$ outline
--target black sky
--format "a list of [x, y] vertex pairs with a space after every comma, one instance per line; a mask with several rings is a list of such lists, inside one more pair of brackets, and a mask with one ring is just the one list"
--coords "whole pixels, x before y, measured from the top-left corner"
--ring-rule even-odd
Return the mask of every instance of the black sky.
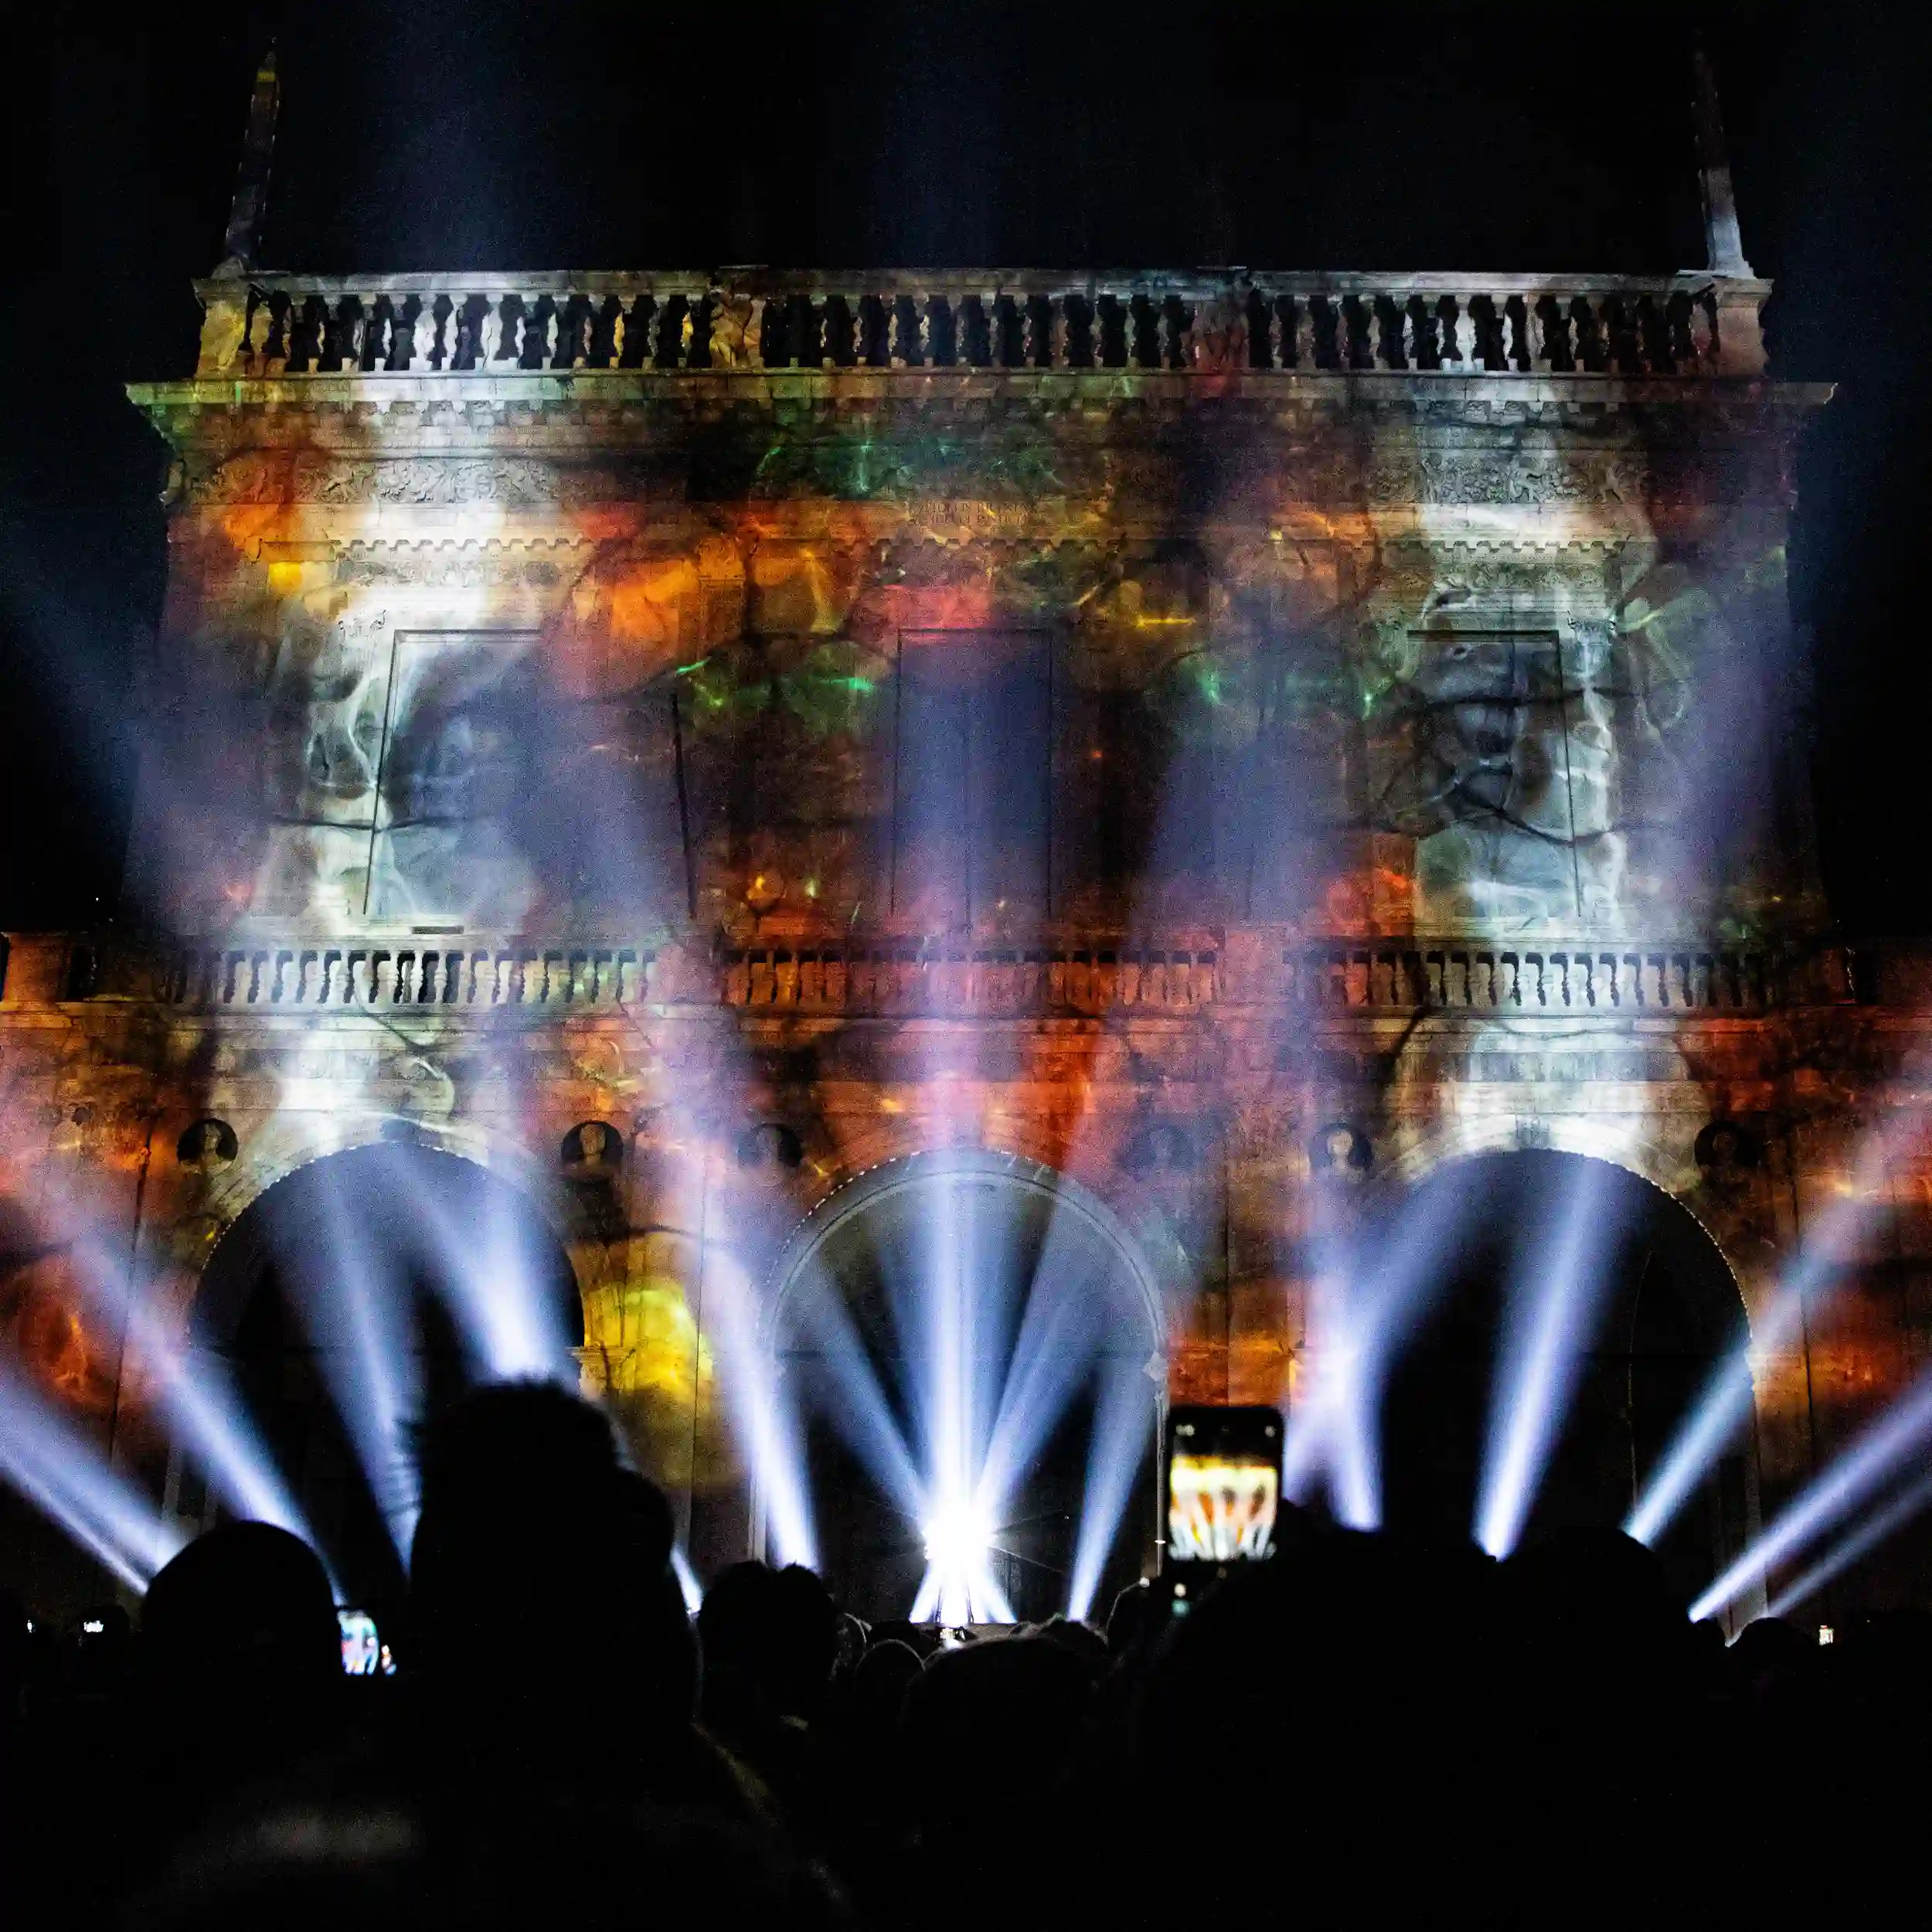
[[1770, 321], [1775, 372], [1841, 385], [1805, 455], [1794, 560], [1797, 615], [1815, 628], [1815, 762], [1828, 884], [1844, 925], [1857, 933], [1930, 932], [1920, 774], [1932, 763], [1932, 658], [1913, 590], [1928, 570], [1921, 522], [1932, 505], [1932, 174], [1925, 7], [1147, 5], [685, 6], [475, 4], [230, 8], [222, 15], [53, 6], [9, 29], [6, 290], [0, 309], [8, 417], [0, 435], [0, 783], [5, 825], [0, 925], [83, 924], [112, 912], [131, 783], [131, 740], [118, 719], [131, 665], [157, 620], [164, 567], [160, 446], [121, 399], [120, 383], [191, 368], [198, 316], [188, 282], [217, 258], [251, 73], [263, 45], [279, 39], [285, 93], [264, 259], [291, 270], [893, 263], [1659, 271], [1701, 261], [1688, 104], [1692, 31], [1706, 31], [1723, 87], [1747, 254], [1781, 285]]

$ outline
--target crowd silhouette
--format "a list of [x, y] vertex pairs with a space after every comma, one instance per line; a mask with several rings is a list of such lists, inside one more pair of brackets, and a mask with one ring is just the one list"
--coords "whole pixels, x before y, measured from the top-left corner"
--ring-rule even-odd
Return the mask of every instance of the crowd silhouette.
[[714, 1579], [693, 1621], [673, 1576], [672, 1515], [658, 1490], [627, 1466], [602, 1413], [553, 1386], [514, 1383], [472, 1390], [425, 1430], [408, 1617], [393, 1677], [345, 1678], [328, 1574], [299, 1539], [262, 1524], [228, 1523], [202, 1535], [155, 1578], [135, 1628], [107, 1617], [83, 1648], [63, 1649], [9, 1604], [0, 1639], [0, 1917], [12, 1924], [151, 1932], [402, 1932], [699, 1923], [977, 1931], [1169, 1923], [1644, 1927], [1859, 1922], [1910, 1891], [1932, 1781], [1932, 1627], [1912, 1614], [1849, 1621], [1834, 1645], [1767, 1619], [1727, 1648], [1715, 1625], [1692, 1625], [1647, 1550], [1612, 1531], [1556, 1536], [1505, 1562], [1289, 1515], [1277, 1554], [1175, 1607], [1157, 1585], [1124, 1592], [1101, 1631], [1063, 1621], [963, 1642], [909, 1624], [865, 1628], [809, 1570], [741, 1563]]

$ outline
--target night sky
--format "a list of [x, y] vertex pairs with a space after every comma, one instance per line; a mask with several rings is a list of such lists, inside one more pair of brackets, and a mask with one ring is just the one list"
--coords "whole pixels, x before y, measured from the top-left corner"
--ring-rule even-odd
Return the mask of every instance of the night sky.
[[991, 5], [498, 7], [475, 4], [121, 11], [53, 5], [8, 26], [7, 290], [0, 303], [7, 416], [0, 443], [1, 926], [81, 925], [112, 917], [131, 782], [131, 738], [117, 715], [158, 613], [164, 570], [162, 446], [122, 399], [121, 382], [189, 372], [199, 321], [189, 281], [217, 260], [254, 61], [278, 39], [284, 97], [262, 264], [291, 270], [903, 264], [1662, 272], [1702, 262], [1689, 108], [1692, 30], [1702, 25], [1723, 91], [1747, 254], [1781, 285], [1769, 320], [1774, 372], [1841, 385], [1805, 454], [1793, 561], [1796, 616], [1814, 631], [1815, 762], [1827, 886], [1849, 932], [1930, 933], [1922, 799], [1932, 758], [1932, 648], [1921, 614], [1932, 485], [1932, 37], [1927, 7], [1163, 5]]

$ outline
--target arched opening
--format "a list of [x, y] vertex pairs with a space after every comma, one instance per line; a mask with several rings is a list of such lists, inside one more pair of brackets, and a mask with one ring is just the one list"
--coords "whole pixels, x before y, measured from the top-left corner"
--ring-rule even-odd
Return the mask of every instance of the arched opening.
[[[1492, 1407], [1511, 1382], [1505, 1365], [1509, 1335], [1536, 1332], [1536, 1302], [1552, 1268], [1569, 1271], [1561, 1291], [1588, 1311], [1577, 1332], [1582, 1354], [1529, 1508], [1525, 1534], [1573, 1526], [1621, 1525], [1721, 1359], [1743, 1344], [1747, 1325], [1742, 1300], [1724, 1257], [1689, 1210], [1637, 1175], [1577, 1155], [1529, 1150], [1461, 1159], [1430, 1175], [1393, 1213], [1445, 1233], [1432, 1265], [1437, 1277], [1392, 1366], [1382, 1409], [1384, 1512], [1388, 1522], [1434, 1536], [1467, 1537], [1491, 1445]], [[1747, 1532], [1748, 1444], [1733, 1444], [1659, 1542], [1658, 1553], [1687, 1600], [1743, 1545]], [[1577, 1216], [1584, 1238], [1570, 1250], [1550, 1237], [1566, 1216]]]
[[832, 1196], [799, 1230], [780, 1260], [770, 1317], [770, 1341], [804, 1418], [804, 1458], [823, 1568], [844, 1602], [873, 1619], [912, 1614], [933, 1571], [930, 1547], [950, 1453], [961, 1453], [985, 1516], [985, 1561], [997, 1597], [1022, 1621], [1073, 1610], [1101, 1614], [1117, 1590], [1151, 1565], [1157, 1528], [1152, 1487], [1165, 1387], [1158, 1292], [1131, 1239], [1102, 1202], [1049, 1168], [1012, 1155], [964, 1151], [916, 1157], [875, 1169]]
[[[474, 1162], [418, 1145], [382, 1144], [332, 1155], [295, 1171], [256, 1199], [225, 1235], [206, 1268], [191, 1318], [191, 1345], [223, 1357], [250, 1427], [272, 1459], [346, 1591], [359, 1601], [383, 1603], [400, 1591], [416, 1490], [409, 1433], [473, 1381], [509, 1372], [571, 1374], [569, 1349], [583, 1345], [582, 1308], [567, 1257], [526, 1197]], [[211, 1507], [192, 1472], [176, 1461], [170, 1468], [171, 1502], [183, 1515], [207, 1515]]]

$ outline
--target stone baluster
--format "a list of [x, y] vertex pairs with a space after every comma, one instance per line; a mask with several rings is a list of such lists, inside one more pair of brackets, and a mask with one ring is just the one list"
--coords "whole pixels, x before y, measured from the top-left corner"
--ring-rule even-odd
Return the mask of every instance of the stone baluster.
[[1692, 355], [1699, 367], [1714, 367], [1718, 357], [1719, 344], [1716, 301], [1714, 291], [1706, 287], [1690, 297], [1689, 332]]
[[1405, 348], [1413, 368], [1434, 371], [1442, 366], [1435, 315], [1423, 298], [1419, 294], [1410, 294], [1403, 305]]
[[1438, 332], [1440, 366], [1445, 369], [1462, 370], [1467, 365], [1465, 325], [1459, 304], [1453, 295], [1444, 294], [1434, 304]]
[[1309, 302], [1291, 292], [1280, 298], [1275, 305], [1280, 317], [1280, 339], [1281, 367], [1305, 372], [1313, 367], [1313, 342], [1311, 332], [1311, 315]]
[[410, 330], [407, 310], [410, 298], [384, 297], [384, 340], [380, 367], [391, 372], [406, 369], [410, 361]]
[[1063, 296], [1047, 298], [1050, 316], [1049, 328], [1049, 366], [1058, 370], [1070, 367], [1066, 298]]
[[1171, 292], [1160, 304], [1160, 365], [1167, 368], [1185, 369], [1191, 364], [1194, 311]]
[[1547, 292], [1537, 298], [1532, 310], [1536, 325], [1537, 341], [1535, 364], [1538, 368], [1553, 372], [1567, 372], [1574, 367], [1570, 347], [1569, 321], [1560, 298]]
[[432, 294], [420, 298], [412, 333], [410, 366], [413, 371], [423, 372], [430, 369], [439, 346], [440, 324], [435, 311], [435, 298]]
[[989, 366], [993, 359], [993, 320], [990, 294], [971, 294], [962, 298], [957, 322], [957, 360], [961, 366], [980, 367]]
[[268, 298], [259, 291], [251, 291], [247, 319], [240, 347], [243, 368], [250, 373], [259, 372], [265, 352], [265, 346], [273, 319]]
[[620, 366], [642, 369], [652, 365], [654, 359], [654, 338], [658, 305], [654, 293], [641, 292], [634, 298], [629, 309], [626, 325], [625, 347], [620, 359]]
[[306, 373], [313, 370], [318, 354], [322, 324], [323, 304], [319, 296], [311, 294], [297, 302], [291, 299], [289, 322], [289, 343], [287, 356], [287, 366], [291, 372]]
[[479, 367], [488, 374], [505, 352], [505, 321], [503, 311], [506, 298], [500, 298], [495, 301], [486, 300], [481, 321], [479, 336]]

